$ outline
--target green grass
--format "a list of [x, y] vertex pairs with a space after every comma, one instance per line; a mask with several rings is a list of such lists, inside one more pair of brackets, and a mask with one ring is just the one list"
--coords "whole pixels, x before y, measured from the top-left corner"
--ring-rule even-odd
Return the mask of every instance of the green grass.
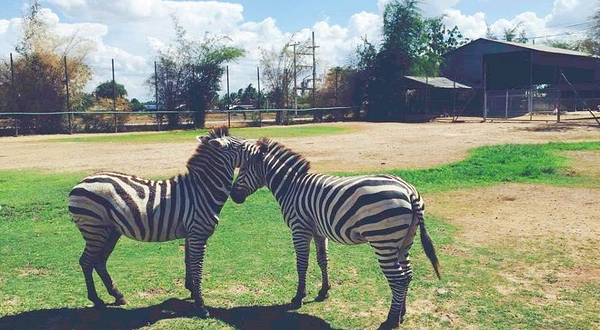
[[503, 145], [482, 147], [473, 149], [465, 160], [425, 170], [393, 170], [388, 172], [406, 179], [425, 193], [452, 190], [462, 188], [497, 184], [506, 182], [531, 183], [540, 183], [558, 185], [597, 185], [598, 181], [582, 177], [575, 176], [568, 169], [569, 161], [567, 157], [560, 155], [561, 151], [595, 151], [600, 150], [600, 142], [585, 142], [581, 143], [553, 143], [538, 145]]
[[[200, 129], [198, 130], [189, 130], [146, 133], [118, 134], [114, 135], [109, 134], [93, 136], [87, 136], [83, 135], [75, 137], [56, 139], [50, 141], [61, 142], [92, 142], [115, 143], [156, 143], [179, 142], [188, 142], [198, 136], [206, 133], [207, 129]], [[323, 135], [348, 133], [352, 131], [350, 127], [321, 125], [298, 125], [284, 127], [280, 126], [276, 127], [248, 128], [233, 128], [229, 131], [234, 135], [238, 135], [247, 138], [258, 138], [266, 136], [273, 138], [294, 137], [303, 137]]]
[[[207, 305], [218, 308], [213, 319], [205, 320], [161, 314], [164, 304], [148, 311], [147, 307], [163, 303], [166, 299], [187, 297], [187, 292], [183, 287], [184, 264], [181, 240], [162, 243], [141, 243], [122, 238], [109, 262], [109, 269], [119, 287], [129, 301], [125, 311], [97, 312], [77, 309], [89, 305], [78, 261], [84, 242], [75, 226], [70, 222], [66, 205], [68, 192], [85, 174], [44, 174], [21, 171], [2, 171], [0, 178], [0, 316], [34, 311], [21, 317], [20, 321], [44, 320], [56, 328], [78, 328], [102, 324], [107, 328], [135, 328], [148, 325], [148, 329], [230, 329], [232, 325], [242, 329], [260, 329], [251, 318], [274, 321], [288, 320], [314, 328], [328, 323], [334, 328], [376, 328], [385, 317], [389, 302], [389, 290], [369, 246], [346, 246], [330, 243], [330, 276], [333, 288], [328, 302], [307, 304], [297, 313], [286, 313], [276, 306], [288, 303], [295, 291], [296, 273], [290, 231], [282, 221], [278, 205], [268, 191], [261, 189], [242, 205], [226, 203], [219, 227], [208, 243], [203, 288]], [[501, 294], [496, 287], [516, 286], [500, 275], [516, 263], [522, 268], [533, 268], [543, 262], [575, 268], [564, 251], [555, 247], [561, 242], [550, 242], [542, 247], [532, 246], [526, 255], [509, 245], [498, 249], [469, 246], [457, 240], [457, 229], [437, 217], [428, 216], [427, 225], [441, 259], [443, 279], [438, 282], [418, 242], [411, 252], [415, 274], [409, 294], [409, 307], [406, 328], [463, 328], [473, 326], [488, 329], [528, 328], [587, 329], [599, 326], [600, 285], [596, 283], [559, 291], [557, 300], [544, 302], [544, 292], [541, 283], [515, 287], [513, 293]], [[475, 149], [466, 160], [432, 169], [392, 172], [402, 175], [426, 193], [507, 182], [531, 182], [560, 185], [591, 185], [589, 181], [568, 171], [569, 160], [558, 154], [565, 150], [600, 150], [600, 143], [586, 143], [494, 146]], [[316, 296], [320, 283], [320, 274], [312, 250], [308, 278], [308, 302]], [[111, 301], [100, 282], [96, 276], [97, 290], [105, 300]], [[542, 278], [551, 283], [557, 274], [549, 273]], [[452, 249], [463, 251], [460, 257], [444, 251]], [[5, 328], [14, 328], [17, 324], [11, 323]], [[74, 318], [79, 323], [67, 323]], [[255, 305], [254, 309], [241, 308]]]

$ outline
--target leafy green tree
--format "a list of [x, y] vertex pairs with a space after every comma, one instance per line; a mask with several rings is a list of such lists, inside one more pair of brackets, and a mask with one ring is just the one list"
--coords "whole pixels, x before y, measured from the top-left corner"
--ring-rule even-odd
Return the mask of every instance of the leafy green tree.
[[[405, 0], [399, 1], [395, 0], [390, 2], [386, 5], [383, 17], [383, 39], [382, 52], [386, 52], [390, 55], [395, 54], [397, 62], [403, 66], [403, 71], [409, 71], [417, 61], [418, 57], [422, 55], [423, 49], [427, 41], [425, 31], [426, 25], [419, 7], [419, 0]], [[383, 57], [391, 59], [388, 55]]]
[[418, 64], [411, 72], [418, 75], [438, 76], [439, 68], [443, 64], [444, 54], [457, 48], [465, 44], [468, 40], [463, 37], [457, 26], [455, 26], [451, 29], [446, 28], [442, 21], [444, 16], [426, 19], [425, 24], [426, 43], [423, 55], [418, 58]]
[[[6, 58], [0, 66], [0, 99], [10, 100], [5, 106], [10, 109], [21, 112], [34, 112], [39, 113], [67, 111], [66, 103], [65, 72], [64, 62], [66, 57], [68, 70], [70, 99], [72, 108], [84, 97], [83, 89], [92, 75], [90, 68], [85, 64], [85, 60], [92, 48], [91, 43], [74, 35], [62, 37], [55, 33], [54, 29], [43, 19], [41, 12], [41, 6], [35, 0], [23, 17], [21, 32], [17, 37], [14, 64], [15, 81], [11, 87], [11, 76], [10, 63]], [[55, 133], [63, 130], [63, 116], [21, 116], [19, 125], [22, 132]]]
[[[101, 98], [112, 99], [113, 97], [113, 85], [112, 81], [106, 81], [97, 86], [94, 91], [96, 98], [101, 99]], [[116, 95], [116, 98], [123, 98], [127, 96], [127, 92], [124, 85], [115, 82], [114, 91]]]
[[240, 102], [243, 104], [249, 105], [253, 105], [257, 103], [258, 99], [258, 95], [257, 90], [251, 85], [253, 84], [249, 84], [244, 90], [242, 94], [241, 95]]
[[[224, 37], [212, 37], [207, 35], [201, 40], [196, 40], [188, 36], [186, 31], [179, 23], [176, 17], [172, 15], [176, 37], [172, 44], [165, 50], [159, 52], [157, 63], [159, 109], [172, 111], [185, 108], [193, 112], [194, 122], [197, 127], [204, 127], [205, 113], [215, 99], [220, 88], [221, 78], [225, 71], [225, 64], [240, 58], [246, 53], [243, 49], [229, 45], [230, 38]], [[171, 128], [179, 125], [179, 114], [168, 114], [168, 123]], [[154, 92], [154, 74], [146, 81], [152, 92]]]
[[133, 98], [130, 102], [132, 111], [145, 111], [145, 107], [137, 98]]

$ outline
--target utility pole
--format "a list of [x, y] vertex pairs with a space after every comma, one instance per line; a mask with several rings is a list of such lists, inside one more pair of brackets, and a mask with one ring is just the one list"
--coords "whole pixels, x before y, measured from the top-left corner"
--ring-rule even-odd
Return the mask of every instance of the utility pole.
[[338, 92], [338, 84], [339, 72], [340, 68], [338, 67], [336, 67], [335, 70], [335, 106], [337, 106], [339, 105]]
[[316, 60], [315, 51], [317, 46], [315, 46], [315, 38], [314, 31], [312, 31], [312, 47], [311, 45], [312, 53], [312, 57], [313, 63], [312, 67], [313, 71], [312, 77], [313, 75], [313, 81], [312, 99], [313, 107], [316, 107]]
[[112, 69], [112, 85], [113, 99], [113, 103], [114, 119], [115, 133], [119, 132], [118, 131], [118, 126], [116, 108], [116, 85], [115, 80], [114, 63], [114, 59], [111, 59]]
[[67, 63], [67, 58], [68, 57], [64, 56], [64, 62], [65, 76], [66, 96], [66, 105], [68, 114], [68, 118], [69, 134], [73, 134], [72, 118], [72, 114], [69, 112], [71, 111], [70, 106], [69, 84], [68, 68]]
[[[11, 109], [13, 112], [17, 112], [16, 101], [15, 93], [14, 78], [14, 70], [13, 55], [14, 54], [10, 53], [10, 61], [11, 83], [10, 89], [11, 95]], [[15, 137], [16, 135], [17, 137], [19, 133], [18, 126], [18, 120], [16, 115], [14, 118]]]
[[258, 102], [257, 109], [260, 109], [261, 107], [261, 95], [260, 78], [260, 69], [261, 68], [257, 67], [257, 77], [258, 97]]
[[294, 71], [293, 69], [294, 81], [294, 87], [293, 91], [294, 95], [294, 108], [296, 109], [298, 108], [297, 103], [297, 70], [296, 51], [296, 46], [300, 44], [297, 42], [293, 44], [292, 43], [293, 49], [293, 65]]
[[227, 117], [228, 127], [230, 127], [231, 121], [231, 115], [229, 111], [230, 106], [231, 102], [230, 95], [229, 73], [229, 70], [227, 65], [226, 67], [227, 83], [227, 97], [228, 101], [227, 108]]
[[155, 100], [157, 116], [157, 128], [159, 132], [161, 129], [162, 116], [158, 113], [159, 109], [159, 105], [158, 100], [159, 102], [158, 95], [158, 84], [157, 67], [157, 63], [155, 60], [154, 64], [155, 76], [154, 74], [155, 96]]

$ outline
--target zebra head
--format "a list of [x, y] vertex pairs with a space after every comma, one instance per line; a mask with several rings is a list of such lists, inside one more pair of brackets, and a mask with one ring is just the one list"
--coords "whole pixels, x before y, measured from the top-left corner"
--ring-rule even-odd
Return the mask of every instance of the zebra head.
[[228, 135], [226, 128], [218, 128], [226, 131], [220, 134], [212, 134], [215, 130], [210, 132], [204, 136], [197, 136], [198, 141], [203, 145], [212, 147], [220, 152], [222, 156], [228, 159], [228, 163], [232, 165], [235, 168], [242, 167], [250, 157], [250, 156], [256, 149], [255, 145], [241, 137]]
[[240, 204], [244, 202], [247, 197], [266, 184], [264, 158], [268, 151], [268, 140], [263, 138], [258, 140], [253, 146], [254, 147], [247, 161], [241, 168], [232, 188], [230, 196], [234, 202]]

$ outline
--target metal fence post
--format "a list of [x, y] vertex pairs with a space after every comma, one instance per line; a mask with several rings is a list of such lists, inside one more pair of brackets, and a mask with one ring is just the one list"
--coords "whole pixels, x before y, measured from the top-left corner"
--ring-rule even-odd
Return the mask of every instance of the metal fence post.
[[509, 119], [508, 118], [509, 99], [509, 94], [508, 90], [506, 90], [505, 105], [505, 120]]
[[227, 111], [227, 114], [228, 128], [232, 127], [231, 126], [231, 115], [230, 111]]
[[17, 116], [15, 116], [14, 119], [15, 135], [16, 138], [19, 135], [18, 122]]

